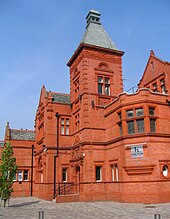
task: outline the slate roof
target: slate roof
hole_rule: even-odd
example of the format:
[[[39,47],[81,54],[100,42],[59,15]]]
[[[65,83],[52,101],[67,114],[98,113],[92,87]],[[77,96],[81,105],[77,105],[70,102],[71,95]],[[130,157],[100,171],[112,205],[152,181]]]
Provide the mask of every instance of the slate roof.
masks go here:
[[[57,103],[70,104],[70,96],[67,94],[55,93],[53,93],[51,94],[53,99],[52,98],[53,102]]]
[[[13,140],[28,140],[32,141],[35,140],[35,132],[31,130],[22,130],[10,129],[10,139]]]
[[[101,47],[110,49],[117,50],[115,43],[114,43],[105,31],[103,27],[100,22],[100,13],[96,11],[92,10],[90,10],[90,11],[86,18],[87,22],[86,30],[80,42],[81,45],[81,43],[88,44]]]

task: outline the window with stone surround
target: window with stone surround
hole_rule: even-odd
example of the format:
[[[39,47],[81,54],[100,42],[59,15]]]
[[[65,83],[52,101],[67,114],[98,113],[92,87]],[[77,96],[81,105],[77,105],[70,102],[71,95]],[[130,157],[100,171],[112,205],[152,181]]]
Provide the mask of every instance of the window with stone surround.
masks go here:
[[[27,170],[17,170],[16,175],[14,177],[14,181],[28,181],[29,177],[28,173],[29,175],[29,171]]]
[[[60,131],[61,135],[69,135],[69,118],[61,118],[60,123],[61,121],[61,126]]]
[[[63,136],[65,132],[64,131],[65,126],[64,122],[64,118],[61,118],[61,133]]]
[[[127,130],[128,134],[140,133],[144,133],[144,115],[143,108],[134,108],[136,109],[132,109],[126,110],[126,116]]]
[[[110,78],[109,77],[99,76],[98,77],[98,94],[109,95],[110,95]]]
[[[69,119],[66,119],[66,131],[65,129],[66,135],[69,135]]]
[[[18,181],[22,181],[23,179],[22,170],[18,170],[17,173],[17,179]]]
[[[154,116],[155,114],[155,108],[153,107],[149,107],[149,116]]]
[[[111,164],[112,176],[112,181],[118,181],[119,179],[118,166],[117,164],[113,164],[112,166]]]
[[[24,170],[23,173],[23,179],[24,181],[28,181],[28,170]]]
[[[74,87],[75,97],[77,98],[79,95],[79,78],[77,78],[74,82]]]
[[[67,182],[67,168],[62,168],[62,182]]]
[[[152,119],[151,117],[150,122],[150,131],[152,132],[156,132],[156,119]]]
[[[156,123],[155,108],[153,107],[149,107],[149,112],[150,126],[150,132],[156,132]]]
[[[118,120],[119,132],[119,133],[121,137],[123,133],[122,124],[122,113],[120,112],[118,112],[118,116],[119,122]]]
[[[102,166],[95,166],[95,169],[96,181],[102,181]]]
[[[145,120],[147,120],[149,121],[149,130],[147,131],[154,132],[152,133],[156,132],[156,123],[158,118],[155,113],[155,107],[149,106],[148,108],[148,112],[146,109],[145,114],[143,107],[138,107],[125,110],[125,112],[124,114],[124,110],[118,111],[117,114],[117,123],[119,131],[119,135],[121,136],[124,134],[129,134],[129,135],[134,134],[140,134],[145,133]],[[125,132],[125,128],[127,131],[124,133],[123,134],[123,129]],[[146,119],[145,118],[146,116]]]

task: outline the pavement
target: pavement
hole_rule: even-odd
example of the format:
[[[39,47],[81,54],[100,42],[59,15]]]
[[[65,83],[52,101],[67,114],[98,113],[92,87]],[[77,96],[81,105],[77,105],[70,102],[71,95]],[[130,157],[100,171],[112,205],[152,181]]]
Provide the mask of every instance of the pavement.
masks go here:
[[[56,203],[53,201],[47,201],[43,200],[33,197],[24,197],[20,198],[11,198],[10,200],[9,207],[4,208],[1,205],[0,210],[0,219],[170,219],[170,203],[162,204],[135,204],[112,202],[108,201],[108,202],[104,201],[96,202],[82,202],[60,203]],[[160,217],[156,217],[155,214],[160,214]]]

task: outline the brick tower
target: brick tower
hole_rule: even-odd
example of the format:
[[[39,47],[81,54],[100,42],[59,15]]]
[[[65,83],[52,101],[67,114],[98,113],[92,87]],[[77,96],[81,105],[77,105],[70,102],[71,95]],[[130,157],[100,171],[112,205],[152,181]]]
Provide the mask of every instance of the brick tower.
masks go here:
[[[122,56],[124,52],[118,50],[115,45],[109,37],[101,24],[100,19],[100,13],[91,9],[86,18],[87,23],[86,30],[82,38],[79,46],[68,63],[68,65],[70,68],[70,99],[72,107],[72,115],[74,127],[73,134],[80,134],[80,129],[82,133],[75,138],[83,141],[94,140],[95,136],[100,136],[101,139],[104,140],[103,131],[103,107],[112,101],[116,98],[118,94],[122,93],[123,89],[122,80]],[[89,132],[90,129],[93,129],[95,133],[93,138]]]

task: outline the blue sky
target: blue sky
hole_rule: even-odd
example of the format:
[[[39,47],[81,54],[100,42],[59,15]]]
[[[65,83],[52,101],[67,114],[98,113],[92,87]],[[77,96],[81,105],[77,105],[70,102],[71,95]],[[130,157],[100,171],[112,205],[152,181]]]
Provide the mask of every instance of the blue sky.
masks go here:
[[[36,109],[38,104],[41,87],[44,84],[47,90],[50,90],[65,93],[69,93],[69,69],[66,64],[78,46],[85,29],[86,23],[85,18],[91,8],[97,10],[101,13],[101,21],[106,31],[115,43],[119,49],[125,52],[123,59],[123,75],[125,86],[125,90],[137,84],[141,77],[151,50],[155,50],[155,55],[164,60],[170,61],[170,0],[80,0],[64,0],[60,1],[54,0],[0,0],[0,101],[0,139],[3,140],[4,136],[6,122],[9,122],[11,128],[33,129]]]

